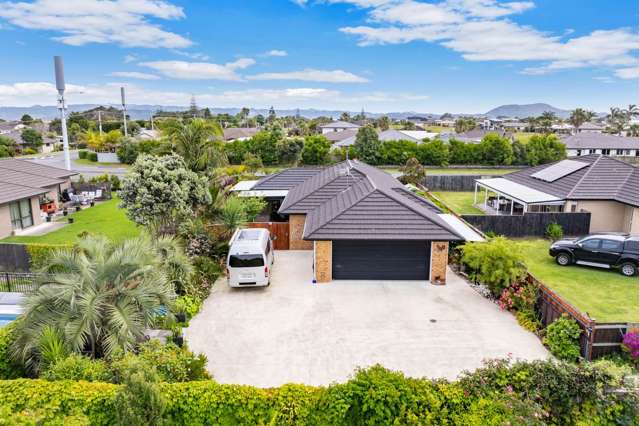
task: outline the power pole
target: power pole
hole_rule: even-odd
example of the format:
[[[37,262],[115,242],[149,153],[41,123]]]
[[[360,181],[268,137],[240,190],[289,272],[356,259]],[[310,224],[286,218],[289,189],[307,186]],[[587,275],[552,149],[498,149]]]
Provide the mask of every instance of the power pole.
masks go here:
[[[123,116],[124,134],[125,138],[128,137],[127,121],[126,114],[125,90],[125,89],[126,88],[122,87],[121,88],[121,100],[122,104]]]
[[[60,111],[60,115],[63,143],[65,166],[67,170],[71,170],[70,156],[65,111],[66,108],[64,96],[65,87],[64,70],[63,61],[61,56],[54,56],[54,64],[56,83],[56,87],[58,91],[58,107]]]
[[[98,110],[98,114],[99,128],[99,133],[101,137],[103,133],[102,127],[101,114],[101,110]]]

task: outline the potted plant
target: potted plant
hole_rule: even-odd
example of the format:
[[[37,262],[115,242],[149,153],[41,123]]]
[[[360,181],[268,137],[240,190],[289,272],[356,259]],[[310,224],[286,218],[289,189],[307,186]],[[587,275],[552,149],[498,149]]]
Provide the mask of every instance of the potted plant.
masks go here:
[[[74,223],[74,218],[72,217],[68,217],[68,223],[70,224]]]
[[[46,222],[51,222],[52,220],[52,216],[51,214],[47,214],[46,218]]]
[[[63,216],[65,216],[65,218],[68,214],[68,210],[69,209],[65,208],[63,210]]]

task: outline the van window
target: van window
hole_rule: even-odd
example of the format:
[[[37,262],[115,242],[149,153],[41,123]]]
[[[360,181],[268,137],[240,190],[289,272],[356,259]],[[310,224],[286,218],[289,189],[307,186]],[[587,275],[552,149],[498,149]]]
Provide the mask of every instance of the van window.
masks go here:
[[[625,244],[626,250],[631,251],[639,252],[639,241],[626,241],[626,246]]]
[[[266,251],[265,253],[267,256],[270,252],[271,250],[271,244],[270,239],[267,243],[266,247]]]
[[[262,254],[246,254],[242,255],[231,255],[229,261],[229,266],[237,268],[250,267],[259,267],[264,266],[264,260]]]

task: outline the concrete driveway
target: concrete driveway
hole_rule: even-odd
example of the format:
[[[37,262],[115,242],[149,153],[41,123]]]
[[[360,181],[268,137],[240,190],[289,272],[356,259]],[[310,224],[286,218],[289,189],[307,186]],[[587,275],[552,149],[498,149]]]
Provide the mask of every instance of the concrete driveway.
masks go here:
[[[185,336],[190,349],[207,354],[209,371],[218,382],[271,387],[290,382],[321,385],[348,379],[355,369],[379,363],[390,369],[402,371],[410,376],[454,379],[462,370],[479,368],[483,359],[509,356],[528,360],[547,358],[548,354],[537,337],[521,328],[513,316],[482,297],[449,270],[447,286],[436,287],[426,282],[378,281],[337,281],[327,284],[312,284],[312,251],[277,251],[271,287],[230,289],[222,279],[214,287],[202,310],[191,322]]]

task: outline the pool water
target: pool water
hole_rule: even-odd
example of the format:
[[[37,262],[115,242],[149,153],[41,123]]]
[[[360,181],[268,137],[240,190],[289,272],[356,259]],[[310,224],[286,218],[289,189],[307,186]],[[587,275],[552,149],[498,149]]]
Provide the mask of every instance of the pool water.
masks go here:
[[[0,327],[3,327],[7,325],[13,321],[17,318],[17,315],[15,314],[0,314]]]

